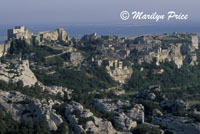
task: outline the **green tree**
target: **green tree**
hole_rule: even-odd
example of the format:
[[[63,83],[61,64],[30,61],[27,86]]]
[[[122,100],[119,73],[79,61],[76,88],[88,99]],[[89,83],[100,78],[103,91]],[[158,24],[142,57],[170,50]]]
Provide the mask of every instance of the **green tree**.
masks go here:
[[[69,128],[67,123],[66,122],[62,122],[64,123],[61,123],[56,131],[56,134],[69,134]]]

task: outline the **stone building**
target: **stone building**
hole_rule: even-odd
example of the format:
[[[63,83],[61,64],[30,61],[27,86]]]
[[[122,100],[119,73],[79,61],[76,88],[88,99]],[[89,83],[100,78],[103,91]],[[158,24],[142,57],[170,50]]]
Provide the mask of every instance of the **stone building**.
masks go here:
[[[63,43],[67,42],[71,40],[69,36],[66,31],[62,28],[59,28],[53,31],[44,31],[37,33],[39,34],[35,36],[35,40],[39,42],[55,42],[59,41],[59,42]]]
[[[13,39],[25,39],[26,40],[27,39],[31,39],[33,35],[33,33],[29,32],[27,28],[24,27],[26,26],[17,26],[13,29],[8,29],[8,34],[7,32],[8,36],[8,41],[9,41]]]

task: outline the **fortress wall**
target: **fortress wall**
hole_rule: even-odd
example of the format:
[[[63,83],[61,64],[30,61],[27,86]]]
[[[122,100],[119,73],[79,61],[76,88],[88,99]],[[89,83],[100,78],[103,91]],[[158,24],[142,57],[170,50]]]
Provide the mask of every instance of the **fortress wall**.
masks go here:
[[[0,57],[2,57],[4,53],[4,44],[0,44]]]
[[[192,45],[193,46],[197,49],[198,49],[198,42],[199,44],[198,40],[198,36],[196,35],[191,35]]]
[[[0,57],[1,57],[6,54],[7,54],[7,52],[10,47],[10,43],[6,43],[8,44],[0,44]]]

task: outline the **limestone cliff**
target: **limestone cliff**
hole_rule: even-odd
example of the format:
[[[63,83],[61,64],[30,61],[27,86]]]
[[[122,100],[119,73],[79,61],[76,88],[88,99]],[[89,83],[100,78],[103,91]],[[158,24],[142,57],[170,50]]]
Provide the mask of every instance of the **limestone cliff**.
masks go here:
[[[34,121],[39,120],[46,120],[49,126],[50,130],[56,130],[58,125],[63,122],[63,121],[60,115],[57,115],[53,109],[52,108],[55,102],[52,100],[46,101],[48,100],[41,100],[29,98],[28,96],[24,95],[19,92],[13,91],[8,92],[0,90],[0,108],[8,113],[11,113],[12,116],[15,120],[20,121],[25,119],[26,120],[30,120]]]
[[[125,83],[127,79],[129,79],[131,76],[133,72],[132,68],[129,68],[126,67],[122,68],[113,68],[115,69],[106,68],[107,71],[114,80],[120,83]]]
[[[72,101],[68,103],[66,107],[65,114],[66,119],[69,121],[69,125],[73,128],[74,132],[74,134],[90,133],[97,134],[116,134],[117,132],[113,127],[112,123],[110,121],[104,120],[95,116],[89,109],[84,108],[81,104],[74,101]]]
[[[4,45],[2,44],[0,44],[0,56],[1,58],[4,54]]]
[[[1,57],[7,54],[8,49],[10,48],[10,44],[8,43],[4,44],[0,44],[0,57]]]
[[[22,81],[24,86],[30,86],[34,85],[37,81],[37,79],[32,71],[30,70],[29,66],[29,62],[28,60],[25,60],[21,61],[17,61],[14,63],[11,62],[3,63],[0,64],[0,80],[6,81],[7,82],[11,81],[15,82]]]

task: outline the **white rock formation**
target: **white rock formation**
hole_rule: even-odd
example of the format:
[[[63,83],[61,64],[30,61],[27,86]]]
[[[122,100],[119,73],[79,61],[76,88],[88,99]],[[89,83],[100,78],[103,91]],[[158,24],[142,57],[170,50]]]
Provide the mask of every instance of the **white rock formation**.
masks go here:
[[[81,65],[81,64],[83,61],[84,60],[84,56],[79,52],[77,51],[73,51],[75,52],[71,52],[67,53],[68,56],[71,62],[72,66],[76,66]]]
[[[140,122],[140,123],[144,123],[144,106],[140,104],[136,104],[134,107],[129,110],[127,110],[127,113],[126,113],[128,117],[129,117],[134,120],[134,119]]]
[[[126,101],[122,101],[118,100],[117,103],[112,102],[112,100],[110,99],[96,99],[94,103],[95,107],[101,111],[105,113],[107,112],[110,113],[114,113],[114,120],[113,124],[115,128],[118,128],[122,130],[127,131],[132,129],[136,127],[137,126],[137,122],[135,121],[141,122],[139,123],[144,123],[144,106],[140,104],[136,104],[131,108],[130,102],[128,100]],[[129,108],[127,109],[129,110],[124,110],[125,107]]]
[[[42,89],[44,92],[45,90],[51,95],[58,96],[58,95],[63,98],[64,97],[68,97],[66,98],[71,99],[71,95],[73,91],[74,90],[71,90],[67,88],[60,86],[46,86],[41,83],[39,83],[39,85]],[[68,96],[65,96],[66,95]]]
[[[122,68],[116,68],[112,69],[110,68],[106,68],[107,71],[114,80],[120,83],[126,83],[126,82],[131,76],[133,72],[132,68],[129,68],[126,67]]]
[[[0,65],[0,80],[6,81],[7,82],[11,81],[15,82],[22,81],[24,86],[33,86],[37,81],[37,79],[32,71],[30,70],[29,66],[29,62],[28,60],[25,60],[21,61],[16,61],[16,63],[4,63],[6,64],[2,63]]]
[[[30,120],[34,121],[39,120],[46,120],[49,126],[50,130],[56,130],[60,123],[64,122],[63,121],[60,115],[58,115],[54,112],[56,111],[52,109],[52,107],[55,103],[55,102],[51,100],[47,101],[48,100],[43,100],[33,99],[26,96],[16,91],[9,91],[11,92],[1,91],[0,89],[0,108],[7,112],[12,114],[13,118],[18,121],[26,119],[26,120]]]
[[[69,103],[66,108],[65,115],[70,124],[71,127],[73,127],[74,133],[75,134],[87,133],[102,134],[115,134],[116,132],[116,131],[113,127],[111,122],[109,121],[104,120],[93,115],[93,114],[89,109],[85,109],[81,104],[74,101],[73,101]],[[81,118],[84,122],[85,120],[85,124],[83,121],[81,125],[80,123]],[[91,120],[88,120],[89,119]]]
[[[0,44],[0,57],[2,57],[3,56],[5,51],[3,50],[5,50],[4,47],[5,47],[4,44]]]
[[[137,122],[132,120],[132,119],[129,118],[126,114],[122,112],[123,113],[116,113],[115,117],[114,118],[114,126],[119,129],[122,130],[126,131],[129,130],[133,129],[133,128],[137,127]]]
[[[0,44],[0,57],[5,56],[7,54],[8,50],[10,47],[10,43],[8,42],[5,44]]]

